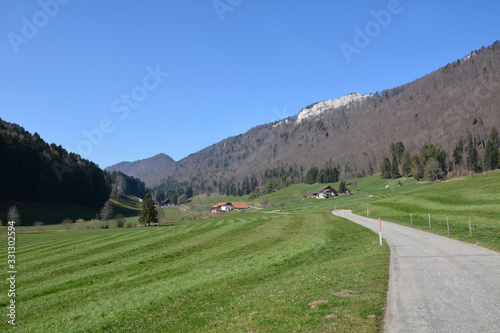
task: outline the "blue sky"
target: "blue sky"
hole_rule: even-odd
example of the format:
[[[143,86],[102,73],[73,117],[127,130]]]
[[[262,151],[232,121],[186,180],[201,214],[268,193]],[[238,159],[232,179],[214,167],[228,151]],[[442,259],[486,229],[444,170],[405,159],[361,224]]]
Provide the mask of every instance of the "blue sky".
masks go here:
[[[0,6],[0,118],[17,123],[30,132],[37,132],[49,143],[54,142],[105,167],[124,160],[131,161],[165,153],[177,160],[230,136],[241,134],[253,127],[295,114],[309,104],[355,92],[366,94],[394,87],[412,81],[500,38],[500,1],[435,1],[413,0],[367,1],[219,0],[119,1],[48,0],[34,1],[2,0]]]

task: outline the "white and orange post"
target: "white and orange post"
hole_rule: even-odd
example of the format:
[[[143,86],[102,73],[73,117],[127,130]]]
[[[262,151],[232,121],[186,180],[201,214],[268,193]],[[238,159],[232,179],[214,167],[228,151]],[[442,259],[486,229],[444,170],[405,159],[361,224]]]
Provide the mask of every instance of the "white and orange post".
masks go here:
[[[382,237],[381,222],[381,218],[379,218],[379,238],[380,246],[382,246]]]

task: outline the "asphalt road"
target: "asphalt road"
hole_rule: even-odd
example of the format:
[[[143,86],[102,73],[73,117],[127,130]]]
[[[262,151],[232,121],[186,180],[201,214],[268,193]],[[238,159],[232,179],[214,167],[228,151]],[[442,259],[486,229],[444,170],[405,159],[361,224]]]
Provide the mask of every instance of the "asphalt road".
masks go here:
[[[388,222],[382,221],[382,236],[390,247],[391,255],[389,288],[384,330],[388,332],[500,332],[500,253],[438,235]],[[378,234],[378,220],[357,216],[346,210],[345,218],[370,229]],[[339,216],[343,216],[343,211],[338,210],[331,213]]]

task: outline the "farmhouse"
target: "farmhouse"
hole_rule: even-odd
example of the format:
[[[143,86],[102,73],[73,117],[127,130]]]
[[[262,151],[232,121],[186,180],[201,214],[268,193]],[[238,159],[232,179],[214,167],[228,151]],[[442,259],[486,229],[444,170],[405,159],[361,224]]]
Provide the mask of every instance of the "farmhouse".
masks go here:
[[[323,186],[314,192],[313,191],[313,195],[314,197],[323,199],[338,196],[338,192],[333,188],[330,186]]]
[[[162,202],[161,203],[161,207],[174,207],[175,205],[171,200],[167,199]]]
[[[240,211],[242,210],[247,209],[249,208],[245,202],[232,202],[232,205],[235,210]]]
[[[215,213],[222,211],[222,212],[227,211],[231,211],[233,208],[231,203],[229,202],[220,202],[215,205],[212,206],[212,212]]]

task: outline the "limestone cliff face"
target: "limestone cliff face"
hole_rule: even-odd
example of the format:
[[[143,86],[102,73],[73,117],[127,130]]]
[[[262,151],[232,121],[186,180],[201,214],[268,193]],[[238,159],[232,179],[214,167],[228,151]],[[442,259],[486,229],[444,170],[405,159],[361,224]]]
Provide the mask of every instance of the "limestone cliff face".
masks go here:
[[[466,139],[470,132],[478,144],[486,140],[492,127],[500,128],[500,41],[490,46],[474,51],[459,61],[454,61],[414,81],[400,86],[366,95],[355,93],[331,100],[315,103],[302,109],[299,114],[274,123],[257,126],[243,134],[225,139],[175,162],[166,158],[158,158],[158,163],[148,163],[147,168],[137,165],[127,173],[123,169],[130,165],[121,165],[121,171],[145,181],[147,186],[184,182],[190,183],[195,191],[230,183],[236,185],[246,177],[256,176],[260,186],[267,182],[266,174],[295,167],[303,176],[312,165],[322,168],[326,162],[341,166],[343,171],[348,162],[351,170],[351,176],[368,170],[371,165],[376,172],[383,157],[389,155],[389,146],[391,142],[401,141],[409,153],[414,154],[424,145],[430,143],[447,150],[450,155],[459,138]]]
[[[297,123],[300,123],[309,118],[317,116],[327,111],[338,108],[342,107],[346,107],[348,108],[356,104],[360,103],[373,97],[373,95],[369,94],[363,95],[359,93],[352,93],[345,96],[340,97],[336,99],[318,102],[306,108],[302,109],[299,113],[297,117]]]

